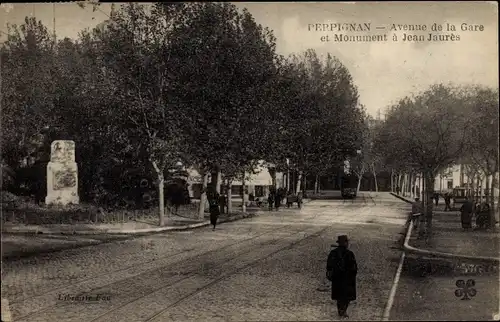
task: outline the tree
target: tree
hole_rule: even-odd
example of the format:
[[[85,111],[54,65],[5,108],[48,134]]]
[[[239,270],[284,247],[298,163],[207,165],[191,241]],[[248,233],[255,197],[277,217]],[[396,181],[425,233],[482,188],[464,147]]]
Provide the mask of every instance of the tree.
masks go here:
[[[268,95],[273,89],[271,85],[276,74],[275,57],[275,39],[271,32],[256,23],[248,11],[239,12],[234,5],[227,3],[193,3],[189,5],[189,18],[179,25],[171,40],[170,50],[174,58],[170,70],[175,87],[173,91],[173,98],[179,107],[190,112],[181,115],[181,129],[187,140],[187,151],[194,161],[195,167],[205,180],[200,206],[200,217],[203,213],[206,196],[205,191],[208,176],[214,169],[230,173],[232,168],[245,166],[261,158],[265,146],[260,140],[266,130],[266,111],[269,107]]]
[[[270,111],[272,119],[277,120],[267,133],[269,138],[270,146],[267,160],[276,165],[276,170],[288,170],[286,159],[290,160],[290,168],[299,174],[297,189],[307,173],[318,175],[325,173],[340,162],[350,155],[354,155],[360,142],[362,113],[357,103],[358,97],[357,90],[347,69],[338,59],[329,55],[322,60],[314,50],[308,50],[300,55],[292,55],[286,60],[280,61],[279,77],[277,81],[280,95],[274,98],[276,108]]]
[[[433,85],[427,90],[413,97],[406,97],[391,109],[378,137],[378,149],[382,150],[386,156],[386,160],[396,160],[400,163],[405,164],[423,173],[425,182],[425,195],[427,228],[430,233],[432,226],[432,204],[431,200],[433,192],[435,178],[440,171],[455,163],[465,150],[466,138],[468,131],[472,125],[466,117],[468,102],[466,92],[463,88],[440,85]]]
[[[467,146],[468,150],[464,159],[469,160],[469,165],[473,165],[473,169],[482,172],[486,181],[486,188],[489,192],[486,197],[486,201],[490,206],[492,213],[494,213],[495,205],[495,188],[499,169],[498,148],[498,136],[499,132],[498,110],[499,106],[498,97],[498,89],[494,89],[481,86],[477,86],[468,89],[468,96],[470,108],[470,112],[468,116],[473,125],[470,130],[467,136]],[[494,226],[495,216],[491,216],[490,226]]]
[[[1,149],[5,163],[14,169],[18,169],[29,156],[33,155],[38,136],[47,124],[53,124],[56,113],[54,94],[56,86],[54,77],[54,43],[45,26],[34,18],[25,17],[25,23],[19,26],[8,26],[8,39],[1,47],[2,107],[2,134]]]
[[[102,74],[106,77],[95,85],[104,87],[107,92],[115,101],[109,105],[106,115],[114,128],[113,132],[119,135],[117,139],[122,141],[129,153],[134,153],[145,163],[149,163],[157,178],[159,202],[159,224],[163,225],[164,217],[164,194],[165,172],[182,158],[181,147],[185,142],[179,132],[179,106],[169,99],[169,90],[175,86],[170,82],[170,65],[173,60],[169,46],[172,33],[183,20],[180,13],[184,6],[155,4],[148,14],[142,5],[126,4],[113,14],[104,29],[95,29],[91,35],[91,42],[97,46],[99,64],[95,66],[94,74]]]

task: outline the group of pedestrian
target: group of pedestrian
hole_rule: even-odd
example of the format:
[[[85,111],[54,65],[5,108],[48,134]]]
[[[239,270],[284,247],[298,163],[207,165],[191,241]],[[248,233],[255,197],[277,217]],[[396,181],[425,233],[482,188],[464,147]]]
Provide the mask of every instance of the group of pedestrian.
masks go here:
[[[444,211],[452,211],[451,205],[452,195],[452,194],[447,192],[443,195],[445,203],[445,207]],[[439,192],[434,192],[433,198],[435,202],[435,205],[438,206],[441,195]]]
[[[269,211],[272,211],[274,208],[277,212],[278,211],[280,206],[286,195],[285,191],[282,187],[278,189],[271,189],[271,190],[268,196],[268,203]]]
[[[464,203],[460,208],[461,218],[461,225],[464,230],[468,230],[472,229],[472,225],[473,217],[476,216],[476,228],[483,229],[489,228],[490,224],[490,218],[491,214],[490,211],[490,206],[486,203],[481,204],[481,203],[474,204],[474,202],[467,197]]]

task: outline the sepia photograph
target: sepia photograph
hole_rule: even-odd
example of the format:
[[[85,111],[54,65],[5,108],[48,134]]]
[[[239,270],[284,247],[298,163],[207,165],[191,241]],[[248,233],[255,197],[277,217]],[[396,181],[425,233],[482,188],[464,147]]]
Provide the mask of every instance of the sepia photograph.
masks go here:
[[[87,2],[0,3],[1,321],[130,322],[175,321],[500,321],[500,206],[498,1],[305,2]]]

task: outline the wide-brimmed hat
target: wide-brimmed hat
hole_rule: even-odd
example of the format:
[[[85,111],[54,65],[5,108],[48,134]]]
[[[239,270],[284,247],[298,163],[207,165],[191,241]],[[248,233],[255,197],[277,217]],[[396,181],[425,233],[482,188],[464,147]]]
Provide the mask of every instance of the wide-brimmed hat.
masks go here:
[[[336,243],[339,244],[344,244],[349,241],[349,240],[347,235],[339,235],[337,238],[337,239]]]

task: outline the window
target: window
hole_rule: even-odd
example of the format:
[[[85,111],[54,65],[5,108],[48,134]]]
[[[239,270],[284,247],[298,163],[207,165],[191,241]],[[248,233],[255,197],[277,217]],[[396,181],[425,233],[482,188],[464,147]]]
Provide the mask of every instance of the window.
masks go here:
[[[448,180],[447,183],[447,189],[453,189],[453,180]]]
[[[232,185],[231,188],[232,195],[242,195],[242,186],[240,185]]]
[[[258,197],[263,197],[264,195],[264,186],[255,186],[255,196]]]

